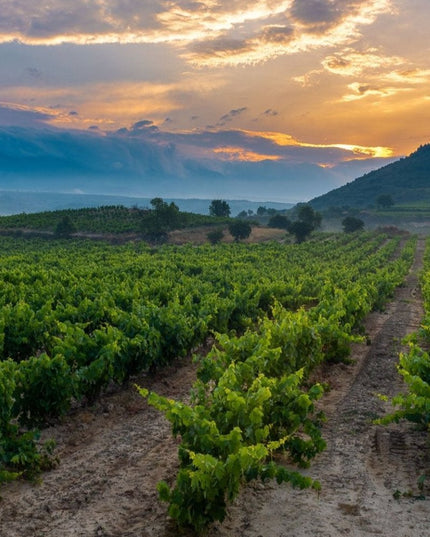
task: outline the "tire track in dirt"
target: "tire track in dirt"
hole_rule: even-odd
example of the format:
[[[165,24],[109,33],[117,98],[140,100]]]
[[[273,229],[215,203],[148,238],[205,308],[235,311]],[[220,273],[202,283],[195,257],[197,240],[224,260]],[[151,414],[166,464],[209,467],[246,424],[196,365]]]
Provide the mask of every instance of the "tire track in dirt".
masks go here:
[[[318,380],[328,381],[332,388],[321,404],[328,418],[323,430],[328,449],[318,457],[306,473],[321,481],[322,490],[319,496],[311,491],[296,491],[287,486],[270,485],[263,488],[259,485],[248,487],[232,509],[228,520],[209,532],[208,537],[242,536],[247,537],[299,537],[318,536],[323,537],[380,535],[390,537],[427,537],[430,533],[430,500],[418,500],[417,478],[430,466],[426,433],[415,431],[410,424],[404,423],[384,427],[372,425],[372,420],[390,410],[390,404],[381,402],[376,396],[377,392],[391,396],[405,389],[396,369],[402,338],[418,328],[423,315],[422,302],[418,286],[418,274],[422,266],[424,240],[419,240],[414,263],[404,285],[396,290],[394,298],[383,313],[372,313],[367,319],[366,330],[371,340],[371,346],[354,345],[352,356],[355,365],[329,366]],[[400,499],[392,497],[397,492]]]
[[[171,480],[177,471],[177,442],[172,438],[170,425],[160,413],[147,404],[134,387],[103,396],[93,407],[79,409],[67,417],[64,423],[44,431],[44,437],[56,439],[60,463],[57,469],[44,473],[42,482],[38,485],[22,482],[15,482],[1,488],[0,515],[0,537],[137,537],[162,536],[169,527],[165,506],[158,501],[156,485],[161,479]],[[143,376],[135,381],[140,385],[177,399],[185,399],[195,378],[195,366],[188,360],[179,360],[176,365],[161,371],[155,377]]]

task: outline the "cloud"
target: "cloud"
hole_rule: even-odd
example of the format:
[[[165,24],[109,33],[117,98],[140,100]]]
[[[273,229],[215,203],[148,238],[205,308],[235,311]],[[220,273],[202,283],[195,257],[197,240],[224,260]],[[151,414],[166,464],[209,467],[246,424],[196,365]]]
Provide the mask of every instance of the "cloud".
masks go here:
[[[410,68],[396,71],[392,71],[385,76],[385,80],[395,82],[408,86],[413,85],[428,84],[430,80],[430,69]]]
[[[242,108],[234,109],[230,110],[230,111],[222,116],[221,117],[218,123],[218,126],[224,126],[225,124],[230,122],[241,115],[245,112],[247,111],[247,107],[240,107]]]
[[[16,0],[12,3],[8,0],[0,0],[0,8],[2,15],[0,23],[0,31],[3,41],[9,41],[17,39],[30,44],[54,44],[64,42],[80,43],[87,42],[106,42],[119,41],[121,36],[141,32],[150,29],[154,30],[158,27],[157,16],[163,9],[161,2],[137,2],[133,0],[109,0],[105,2],[80,0],[50,0],[49,2],[28,4],[27,0]]]
[[[261,41],[263,43],[288,44],[291,40],[294,34],[294,29],[289,26],[275,25],[271,25],[263,28],[263,29],[259,36],[257,36],[257,40]]]
[[[373,97],[377,99],[389,97],[408,91],[415,86],[428,83],[430,79],[430,70],[416,67],[406,58],[385,54],[376,48],[369,48],[360,52],[349,47],[325,57],[321,62],[323,68],[311,70],[303,75],[294,77],[293,80],[305,87],[310,87],[319,83],[323,76],[329,74],[348,79],[355,78],[360,80],[347,84],[347,92],[340,99],[345,102],[357,101],[369,97]]]
[[[375,48],[371,48],[364,51],[357,51],[350,48],[326,57],[322,62],[323,68],[327,71],[334,74],[347,77],[352,76],[360,76],[365,73],[373,73],[377,72],[378,76],[389,71],[395,67],[402,66],[408,61],[404,58],[397,56],[391,56],[381,53]]]
[[[397,94],[401,92],[408,91],[408,88],[404,88],[392,87],[379,85],[374,85],[366,83],[355,82],[347,86],[350,92],[342,97],[342,101],[347,102],[358,100],[369,97],[385,98],[390,97]]]
[[[355,177],[352,173],[358,169],[357,158],[363,162],[358,166],[372,168],[369,157],[382,157],[382,148],[370,148],[337,144],[320,145],[302,142],[287,134],[239,130],[170,132],[155,128],[150,120],[141,120],[130,127],[110,132],[92,128],[86,131],[67,131],[51,127],[0,127],[2,170],[0,174],[0,188],[5,188],[12,181],[15,188],[46,190],[55,192],[81,190],[86,192],[173,197],[211,197],[221,194],[225,197],[250,197],[256,199],[267,199],[268,194],[275,199],[298,201],[318,195]],[[378,165],[384,160],[379,158]]]
[[[253,151],[248,150],[242,147],[226,146],[221,146],[213,149],[214,154],[218,156],[223,160],[232,161],[252,162],[271,161],[278,161],[282,158],[277,155],[265,154]]]
[[[270,108],[268,109],[266,109],[263,113],[263,115],[269,117],[273,117],[278,115],[278,113],[277,111]]]
[[[153,121],[151,120],[141,120],[133,124],[132,129],[133,130],[138,130],[149,127],[153,125]]]
[[[165,44],[177,48],[182,57],[198,66],[212,66],[250,64],[267,61],[282,55],[289,55],[302,51],[350,43],[358,39],[362,27],[373,23],[379,15],[392,12],[392,0],[259,0],[245,3],[239,0],[164,1],[142,2],[135,0],[111,0],[88,2],[84,0],[53,0],[49,2],[28,4],[27,0],[0,0],[1,19],[0,24],[0,42],[10,42],[14,40],[33,45],[37,44],[52,45],[63,43],[88,44],[115,43]]]
[[[18,103],[40,103],[39,108],[45,112],[49,112],[48,121],[58,126],[82,128],[95,124],[105,128],[112,128],[133,122],[142,117],[149,117],[157,124],[161,124],[167,116],[172,118],[172,112],[183,110],[188,102],[193,106],[198,99],[205,101],[207,94],[215,90],[223,82],[215,80],[200,80],[196,84],[196,77],[191,74],[183,76],[179,81],[162,83],[122,81],[112,82],[97,82],[84,84],[77,86],[51,87],[47,85],[33,86],[14,86],[0,85],[0,102],[8,103],[11,108],[22,106]],[[79,110],[79,115],[68,113],[72,110]]]
[[[52,120],[55,116],[54,114],[42,109],[43,110],[34,109],[24,106],[10,106],[9,104],[0,102],[0,125],[7,126],[41,126]]]
[[[323,48],[349,45],[361,39],[361,29],[374,23],[380,15],[394,13],[391,0],[306,0],[297,0],[293,2],[274,2],[278,9],[274,11],[260,9],[258,19],[259,25],[250,22],[251,16],[242,20],[240,25],[234,23],[235,19],[232,15],[229,19],[232,27],[224,26],[218,36],[204,37],[198,36],[191,47],[186,47],[182,56],[199,67],[219,67],[225,65],[252,65],[279,57]],[[259,2],[264,4],[267,9],[267,3]]]
[[[306,25],[312,26],[316,24],[332,24],[340,19],[343,15],[342,10],[351,9],[351,2],[343,1],[341,6],[339,6],[339,2],[335,2],[328,0],[294,0],[291,9],[291,15],[298,21]]]

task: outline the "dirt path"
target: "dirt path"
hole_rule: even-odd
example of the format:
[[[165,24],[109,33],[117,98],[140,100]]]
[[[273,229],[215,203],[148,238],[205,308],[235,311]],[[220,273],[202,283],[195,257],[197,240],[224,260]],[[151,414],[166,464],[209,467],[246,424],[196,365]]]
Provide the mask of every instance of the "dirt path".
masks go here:
[[[391,408],[375,397],[376,392],[392,396],[402,390],[403,386],[395,367],[401,347],[400,342],[405,335],[417,329],[423,314],[421,297],[419,292],[417,275],[422,266],[424,241],[419,241],[414,264],[404,286],[397,290],[394,299],[383,313],[372,313],[367,320],[366,330],[371,339],[371,346],[356,345],[353,352],[354,365],[331,368],[326,378],[333,388],[324,400],[323,407],[328,418],[323,430],[328,449],[320,455],[307,473],[321,482],[322,491],[319,496],[309,491],[296,491],[287,486],[249,487],[231,511],[230,520],[209,532],[208,537],[240,536],[247,537],[334,537],[347,535],[356,537],[378,535],[389,537],[428,537],[430,533],[430,499],[416,499],[420,494],[416,480],[430,465],[426,434],[415,430],[408,424],[394,424],[388,428],[373,425],[370,421]]]
[[[246,489],[231,508],[224,524],[212,527],[206,537],[325,537],[348,536],[427,537],[430,533],[430,500],[417,500],[417,478],[430,464],[426,454],[426,436],[405,424],[384,428],[371,425],[371,419],[384,411],[384,405],[374,396],[375,392],[393,395],[403,388],[395,369],[401,338],[418,327],[423,313],[417,283],[417,272],[421,266],[424,244],[420,241],[413,270],[384,313],[375,313],[368,317],[367,330],[373,343],[369,346],[357,345],[353,350],[354,365],[336,365],[321,374],[333,387],[322,403],[328,419],[323,431],[329,447],[313,464],[308,473],[321,481],[323,489],[319,497],[311,491],[296,491],[287,486],[254,484]],[[167,520],[165,507],[158,502],[155,487],[159,479],[169,479],[176,471],[176,443],[171,437],[169,424],[130,387],[103,397],[94,407],[78,410],[62,424],[45,431],[44,436],[56,438],[61,463],[58,468],[45,474],[40,485],[17,482],[2,488],[0,506],[0,537],[174,537],[179,533]],[[142,377],[136,381],[141,385],[175,398],[185,398],[195,377],[195,368],[187,361],[155,378]],[[393,493],[400,492],[400,499],[394,499]]]

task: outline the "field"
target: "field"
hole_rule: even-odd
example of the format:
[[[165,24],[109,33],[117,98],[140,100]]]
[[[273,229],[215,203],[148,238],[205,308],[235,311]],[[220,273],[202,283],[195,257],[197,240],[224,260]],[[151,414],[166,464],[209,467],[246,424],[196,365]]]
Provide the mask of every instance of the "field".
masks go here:
[[[283,534],[303,512],[279,517],[269,512],[283,494],[296,512],[314,500],[316,492],[303,491],[290,498],[291,488],[274,484],[287,482],[301,489],[322,487],[322,498],[335,487],[336,466],[346,465],[344,487],[357,486],[361,457],[352,465],[345,459],[345,451],[357,448],[356,439],[376,434],[369,420],[385,410],[373,392],[380,390],[391,396],[396,377],[385,368],[394,368],[396,354],[391,352],[390,365],[377,365],[377,340],[385,327],[383,309],[406,277],[415,259],[413,275],[420,269],[415,239],[376,233],[324,235],[301,245],[275,243],[166,246],[150,248],[142,243],[114,246],[82,240],[3,239],[0,246],[1,298],[1,354],[0,371],[2,478],[5,482],[18,476],[34,479],[59,455],[59,468],[43,474],[42,488],[16,481],[2,486],[2,535],[85,535],[176,535],[175,524],[227,535]],[[363,508],[360,498],[338,499],[339,511],[345,515]],[[39,522],[17,524],[14,506],[28,503],[27,516],[37,515]],[[35,428],[43,428],[43,441],[51,435],[58,440],[52,454],[44,453]],[[170,420],[176,440],[168,440],[167,425],[159,413],[145,404],[145,398]],[[158,487],[173,521],[166,521],[166,508],[155,501],[157,480],[167,481]],[[399,328],[395,335],[385,335],[384,349],[405,334]],[[419,303],[411,303],[407,314],[414,313],[414,329],[420,318]],[[382,433],[378,433],[376,452],[387,455]],[[320,535],[340,535],[345,521],[340,515],[338,533]],[[61,475],[66,475],[69,486],[60,487]],[[361,383],[371,374],[371,390]],[[376,454],[366,465],[379,464]],[[352,348],[355,364],[347,365]],[[348,440],[349,425],[357,435]],[[407,321],[393,318],[397,328]],[[416,287],[409,274],[406,286]],[[115,490],[106,498],[109,482]],[[133,384],[142,385],[141,398]],[[85,496],[85,479],[91,491]],[[334,447],[340,436],[346,441]],[[62,513],[70,501],[70,513]],[[325,394],[327,381],[333,389]],[[265,511],[266,522],[257,515]],[[376,355],[366,355],[369,346]]]

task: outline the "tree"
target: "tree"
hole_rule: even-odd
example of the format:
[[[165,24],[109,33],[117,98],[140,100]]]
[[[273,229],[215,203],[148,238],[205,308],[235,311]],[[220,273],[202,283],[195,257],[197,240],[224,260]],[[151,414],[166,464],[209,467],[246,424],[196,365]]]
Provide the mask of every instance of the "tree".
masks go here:
[[[228,228],[231,235],[234,237],[235,241],[239,241],[240,239],[244,239],[248,238],[252,230],[252,228],[249,223],[242,220],[235,220],[234,222],[230,223]]]
[[[321,225],[322,217],[320,213],[315,211],[310,204],[300,204],[297,211],[297,217],[299,221],[302,221],[307,223],[313,227],[313,229],[318,229]]]
[[[257,215],[260,216],[261,216],[267,213],[267,208],[264,206],[259,206],[257,209]]]
[[[379,195],[376,201],[377,202],[377,206],[381,208],[386,209],[394,205],[394,202],[390,194],[382,194],[380,195]]]
[[[272,216],[269,221],[268,223],[268,227],[281,229],[288,230],[291,224],[291,221],[285,215],[277,214],[273,216]]]
[[[299,243],[305,241],[312,231],[321,226],[322,217],[320,213],[315,211],[311,205],[303,203],[298,205],[296,208],[296,214],[298,219],[291,224],[288,230],[291,233],[296,236],[296,242]]]
[[[295,235],[297,243],[303,243],[306,239],[314,229],[312,225],[304,221],[298,220],[293,222],[289,228],[289,232],[294,235]]]
[[[157,197],[152,199],[150,202],[153,208],[144,212],[141,224],[142,231],[147,239],[153,242],[161,243],[166,241],[168,237],[168,231],[178,228],[180,224],[180,214],[178,206],[172,202],[170,204],[166,202],[161,198]]]
[[[153,198],[150,203],[153,207],[152,216],[152,226],[157,230],[162,231],[166,231],[171,230],[178,226],[179,222],[179,209],[177,205],[171,201],[170,205],[161,198]]]
[[[220,229],[216,229],[207,233],[207,238],[211,244],[216,244],[220,242],[224,236],[224,232]]]
[[[69,236],[77,231],[76,227],[71,219],[69,215],[65,215],[58,223],[55,230],[55,235],[59,236],[60,237],[66,238],[71,237]]]
[[[228,203],[224,200],[216,199],[211,201],[211,203],[209,207],[209,212],[211,216],[224,217],[229,217],[230,215],[230,207]]]
[[[364,226],[364,221],[356,217],[348,216],[342,220],[342,224],[344,232],[346,233],[350,233],[363,230]]]

